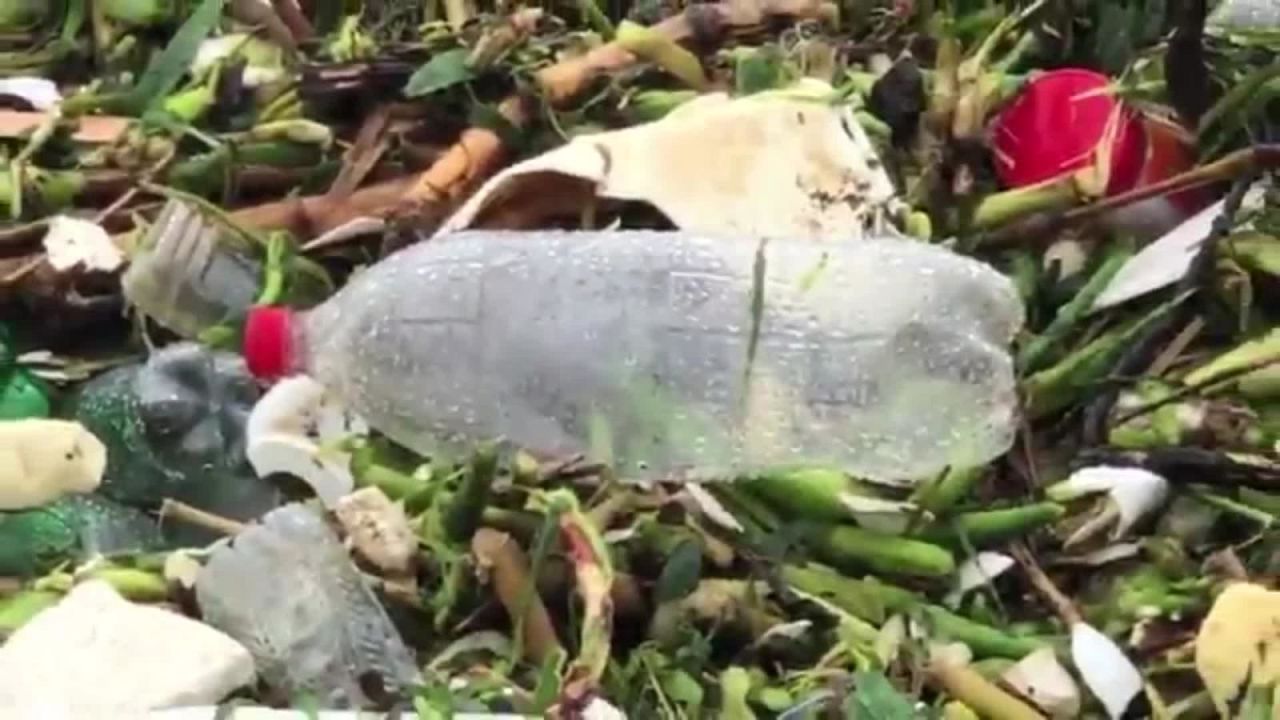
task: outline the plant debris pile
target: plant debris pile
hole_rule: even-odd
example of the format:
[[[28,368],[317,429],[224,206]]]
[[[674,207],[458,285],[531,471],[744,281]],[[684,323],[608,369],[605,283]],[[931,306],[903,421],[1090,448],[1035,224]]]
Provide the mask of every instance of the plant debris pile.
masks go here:
[[[231,636],[253,682],[229,671],[199,702],[302,708],[362,707],[439,719],[470,711],[570,718],[1280,718],[1280,276],[1280,5],[1266,0],[720,0],[695,4],[585,0],[529,6],[442,0],[0,0],[0,638],[20,638],[88,583],[105,583],[135,604],[160,605]],[[1013,282],[1026,319],[1011,347],[1019,416],[1009,450],[991,462],[887,484],[814,462],[698,482],[642,482],[606,462],[495,442],[427,456],[398,445],[343,406],[337,389],[296,377],[267,388],[239,358],[252,307],[314,308],[387,254],[461,230],[549,230],[673,229],[727,237],[796,235],[837,244],[881,237],[938,244],[989,264]],[[17,641],[0,646],[0,679],[23,668]]]

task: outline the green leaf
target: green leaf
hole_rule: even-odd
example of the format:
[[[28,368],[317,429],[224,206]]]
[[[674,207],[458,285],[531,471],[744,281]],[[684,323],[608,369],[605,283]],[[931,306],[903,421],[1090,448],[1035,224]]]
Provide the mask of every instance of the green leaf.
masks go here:
[[[856,689],[846,708],[846,719],[851,720],[913,720],[915,715],[911,701],[892,686],[886,677],[878,673],[860,672],[853,675]]]
[[[166,48],[158,55],[153,57],[132,91],[121,100],[121,107],[113,109],[123,114],[137,115],[161,102],[174,89],[181,78],[186,74],[202,43],[217,26],[222,14],[224,0],[203,0],[174,36]]]
[[[660,681],[663,690],[672,701],[680,705],[690,717],[699,717],[701,708],[704,698],[704,692],[698,681],[687,672],[678,669],[663,673]]]
[[[540,669],[534,693],[533,705],[539,713],[544,713],[551,707],[559,696],[561,691],[561,677],[566,659],[566,654],[563,648],[555,647],[545,660]]]
[[[734,75],[736,95],[744,96],[775,88],[782,84],[783,76],[783,58],[778,48],[770,45],[740,54],[737,59]]]
[[[701,577],[701,566],[702,558],[701,549],[695,541],[687,540],[677,545],[668,558],[656,583],[655,592],[656,601],[660,604],[679,599],[689,594],[697,585]]]
[[[418,69],[408,80],[403,91],[407,97],[420,97],[472,79],[475,75],[467,64],[470,51],[465,48],[457,48],[436,55]]]

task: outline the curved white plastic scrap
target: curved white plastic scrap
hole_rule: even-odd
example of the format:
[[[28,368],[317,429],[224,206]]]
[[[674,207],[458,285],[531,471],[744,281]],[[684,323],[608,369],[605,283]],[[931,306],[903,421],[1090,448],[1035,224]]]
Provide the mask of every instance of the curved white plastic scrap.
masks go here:
[[[56,84],[45,78],[29,76],[23,76],[0,79],[0,94],[19,97],[27,101],[34,110],[44,112],[52,109],[62,101],[62,96]]]
[[[1079,716],[1081,702],[1080,691],[1075,681],[1058,661],[1052,648],[1044,647],[1027,655],[1002,674],[1002,679],[1021,694],[1054,718],[1074,718]]]
[[[1119,647],[1108,637],[1086,623],[1080,622],[1071,627],[1071,643],[1072,659],[1086,686],[1097,697],[1113,720],[1120,718],[1130,703],[1143,689],[1143,678],[1138,670]]]
[[[1118,520],[1112,531],[1112,538],[1116,539],[1125,535],[1136,522],[1163,505],[1168,496],[1168,481],[1162,476],[1142,468],[1105,466],[1095,466],[1078,470],[1067,479],[1048,488],[1046,492],[1050,499],[1060,502],[1066,502],[1092,493],[1105,492],[1114,504],[1118,515]]]
[[[492,205],[546,191],[546,174],[582,180],[583,192],[606,198],[647,201],[684,230],[730,236],[822,238],[843,241],[864,237],[865,228],[894,197],[894,187],[871,142],[847,105],[827,101],[835,92],[828,83],[807,78],[791,87],[734,99],[723,93],[707,93],[687,102],[659,120],[620,130],[577,136],[563,146],[510,167],[489,180],[438,229],[437,236],[467,228]]]
[[[956,606],[965,594],[986,584],[1014,566],[1015,560],[1010,556],[997,552],[983,551],[968,559],[957,568],[953,588],[944,601],[951,606]]]
[[[286,473],[307,481],[327,507],[332,507],[354,488],[354,478],[350,470],[350,455],[324,446],[350,435],[368,432],[365,422],[344,409],[320,383],[307,376],[294,376],[277,383],[254,407],[246,427],[247,457],[255,472],[261,476],[277,473]]]
[[[1217,218],[1223,213],[1225,202],[1220,200],[1189,218],[1141,250],[1124,264],[1093,303],[1092,312],[1115,306],[1178,282],[1186,273]],[[1265,186],[1260,180],[1247,191],[1241,206],[1243,210],[1261,207],[1265,194]]]
[[[9,511],[38,507],[54,501],[65,495],[91,492],[100,485],[106,468],[107,450],[100,440],[79,423],[62,420],[40,419],[0,421],[0,510]]]

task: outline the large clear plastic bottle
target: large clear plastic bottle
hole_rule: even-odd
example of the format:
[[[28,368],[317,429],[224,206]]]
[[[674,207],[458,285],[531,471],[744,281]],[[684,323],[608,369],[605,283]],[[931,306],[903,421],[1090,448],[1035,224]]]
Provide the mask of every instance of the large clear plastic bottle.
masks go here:
[[[251,371],[267,379],[304,371],[330,387],[377,430],[419,452],[456,451],[477,440],[502,438],[533,451],[609,462],[626,478],[705,480],[798,462],[831,464],[861,476],[888,481],[915,481],[952,466],[985,462],[1009,449],[1015,422],[1015,379],[1006,347],[1024,318],[1013,284],[991,267],[933,245],[889,239],[837,244],[795,240],[754,241],[662,232],[484,232],[463,232],[408,248],[363,271],[326,303],[306,313],[258,307],[248,317],[245,349]]]

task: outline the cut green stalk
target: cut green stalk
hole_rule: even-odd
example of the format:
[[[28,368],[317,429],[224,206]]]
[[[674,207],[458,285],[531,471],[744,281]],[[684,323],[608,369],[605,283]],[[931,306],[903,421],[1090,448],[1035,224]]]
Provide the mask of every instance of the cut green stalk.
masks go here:
[[[1103,380],[1119,356],[1152,324],[1157,321],[1182,300],[1178,298],[1162,305],[1143,317],[1134,319],[1097,337],[1093,341],[1073,352],[1055,365],[1028,377],[1021,384],[1025,395],[1027,414],[1032,419],[1038,419],[1062,410],[1076,402],[1084,391]]]
[[[468,543],[479,524],[491,493],[492,486],[497,473],[498,455],[496,446],[489,444],[477,448],[472,457],[468,473],[464,477],[458,492],[450,500],[443,519],[443,526],[447,538],[455,543],[462,544]]]
[[[1032,707],[987,680],[975,670],[964,665],[935,661],[929,669],[929,677],[952,697],[977,711],[980,716],[1000,720],[1043,720],[1043,716]]]
[[[63,593],[59,592],[40,590],[26,590],[8,598],[0,599],[0,638],[7,637],[24,625],[41,612],[57,604],[63,598]]]
[[[606,41],[614,40],[615,29],[608,17],[601,9],[596,0],[577,0],[578,7],[591,29],[598,33]]]
[[[949,468],[934,481],[920,484],[909,498],[911,502],[936,515],[943,515],[969,495],[973,488],[985,473],[985,467],[975,467],[971,468]]]
[[[696,56],[659,31],[624,20],[617,28],[615,42],[628,52],[644,60],[654,63],[694,90],[704,91],[708,88],[708,82],[700,62]]]
[[[1059,309],[1054,319],[1044,331],[1024,346],[1018,354],[1017,365],[1024,372],[1037,369],[1049,353],[1062,342],[1079,324],[1091,309],[1094,302],[1131,255],[1124,247],[1115,245],[1108,253],[1102,264],[1073,298]]]
[[[173,0],[93,0],[102,4],[101,13],[107,18],[134,27],[149,27],[171,21],[177,17],[178,10],[177,3]]]
[[[160,602],[168,599],[168,584],[161,575],[132,568],[109,566],[92,569],[85,577],[105,581],[124,597],[137,602]]]
[[[1241,394],[1251,399],[1265,399],[1280,398],[1280,328],[1275,328],[1263,337],[1244,343],[1225,353],[1190,373],[1183,379],[1187,386],[1207,386],[1205,392],[1234,388]],[[1223,384],[1217,385],[1214,381],[1218,378],[1223,378]],[[1243,371],[1247,374],[1228,378]]]
[[[960,514],[943,523],[923,530],[918,536],[928,541],[958,548],[966,541],[976,549],[998,544],[1024,535],[1060,519],[1065,513],[1063,506],[1052,502],[1040,502],[1012,508],[973,512]]]
[[[425,485],[409,475],[385,466],[376,464],[370,464],[362,468],[356,469],[355,478],[357,487],[373,486],[379,488],[392,500],[404,499],[423,489]]]
[[[955,570],[954,557],[944,548],[922,541],[873,533],[851,525],[827,525],[809,530],[807,539],[820,557],[838,568],[870,569],[883,574],[931,577],[944,577]]]
[[[996,228],[1017,219],[1038,213],[1063,210],[1076,206],[1084,200],[1100,194],[1090,192],[1078,173],[1064,175],[1036,184],[987,195],[979,202],[973,214],[971,224],[974,229],[985,230]]]
[[[643,90],[631,95],[627,102],[626,108],[631,116],[639,122],[650,122],[658,120],[685,103],[697,97],[697,91],[691,90]]]
[[[819,596],[855,616],[872,623],[882,623],[889,615],[918,611],[922,619],[942,638],[965,643],[979,657],[1002,657],[1018,659],[1046,645],[1042,639],[1030,636],[1008,634],[996,628],[970,620],[939,606],[926,603],[913,593],[873,578],[860,580],[843,576],[828,568],[811,563],[803,567],[791,565],[782,567],[782,578],[787,584],[807,593]]]
[[[835,521],[851,519],[851,514],[841,501],[842,494],[862,494],[859,483],[842,471],[821,467],[797,467],[768,471],[739,482],[738,486],[747,492],[768,502],[771,506],[792,517],[818,521]]]

